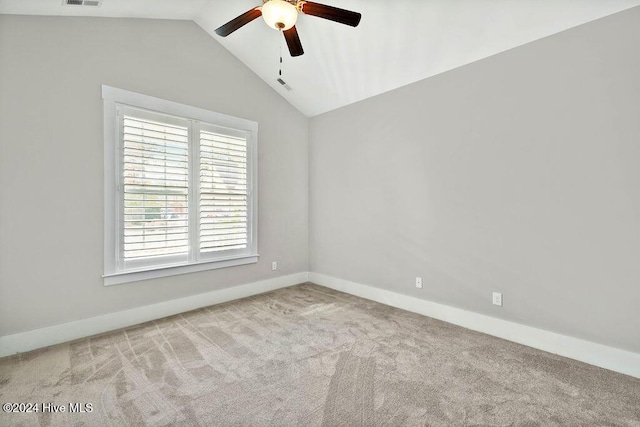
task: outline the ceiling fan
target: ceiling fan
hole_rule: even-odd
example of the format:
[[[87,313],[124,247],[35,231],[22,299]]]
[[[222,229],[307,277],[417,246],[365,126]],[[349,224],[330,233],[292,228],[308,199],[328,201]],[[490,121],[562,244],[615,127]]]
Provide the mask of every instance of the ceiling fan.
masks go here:
[[[301,56],[304,52],[295,25],[299,11],[304,14],[318,17],[354,27],[359,24],[361,17],[360,13],[303,0],[263,0],[263,5],[250,10],[221,26],[214,31],[220,36],[225,37],[252,21],[261,16],[270,27],[283,32],[291,56]]]

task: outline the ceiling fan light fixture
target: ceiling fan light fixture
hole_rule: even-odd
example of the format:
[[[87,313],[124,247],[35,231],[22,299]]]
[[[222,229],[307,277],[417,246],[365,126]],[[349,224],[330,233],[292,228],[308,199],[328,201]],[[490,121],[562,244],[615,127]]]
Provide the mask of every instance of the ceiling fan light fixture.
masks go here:
[[[288,30],[294,26],[296,22],[298,14],[297,7],[285,0],[267,0],[262,7],[262,15],[267,25],[275,29],[284,31]]]

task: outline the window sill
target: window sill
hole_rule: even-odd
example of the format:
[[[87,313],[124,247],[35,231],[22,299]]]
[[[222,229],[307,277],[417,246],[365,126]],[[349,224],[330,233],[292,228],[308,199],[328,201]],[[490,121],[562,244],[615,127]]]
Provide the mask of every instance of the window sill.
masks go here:
[[[156,278],[166,277],[183,274],[202,271],[229,267],[255,263],[257,263],[259,255],[251,255],[212,261],[204,261],[196,263],[171,265],[172,266],[164,266],[149,268],[143,270],[129,271],[103,275],[104,281],[104,286],[109,286]]]

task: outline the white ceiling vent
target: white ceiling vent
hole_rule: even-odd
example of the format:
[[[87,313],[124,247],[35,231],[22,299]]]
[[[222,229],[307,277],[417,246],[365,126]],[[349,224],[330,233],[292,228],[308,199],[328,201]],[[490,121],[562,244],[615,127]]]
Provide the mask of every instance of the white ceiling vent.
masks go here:
[[[86,6],[100,6],[102,1],[103,0],[63,0],[63,4],[65,5]]]

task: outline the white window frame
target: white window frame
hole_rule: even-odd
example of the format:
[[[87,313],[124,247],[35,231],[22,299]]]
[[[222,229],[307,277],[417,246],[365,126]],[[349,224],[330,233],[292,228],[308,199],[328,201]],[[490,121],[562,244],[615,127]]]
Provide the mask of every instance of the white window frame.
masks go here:
[[[233,117],[191,106],[108,86],[102,84],[102,96],[104,103],[104,193],[104,285],[106,286],[168,276],[254,263],[258,262],[257,205],[257,147],[258,123],[249,120]],[[247,223],[248,227],[247,248],[242,250],[223,251],[219,254],[204,256],[200,259],[189,250],[188,260],[160,265],[139,266],[127,269],[123,269],[118,261],[120,257],[121,243],[119,238],[121,225],[120,212],[120,191],[123,179],[122,166],[120,123],[118,112],[127,108],[141,110],[191,121],[190,131],[199,144],[199,128],[223,127],[247,134]],[[190,146],[190,163],[195,171],[190,171],[189,191],[190,215],[197,215],[197,207],[190,207],[199,192],[199,151]],[[196,230],[190,230],[190,237],[195,236]]]

